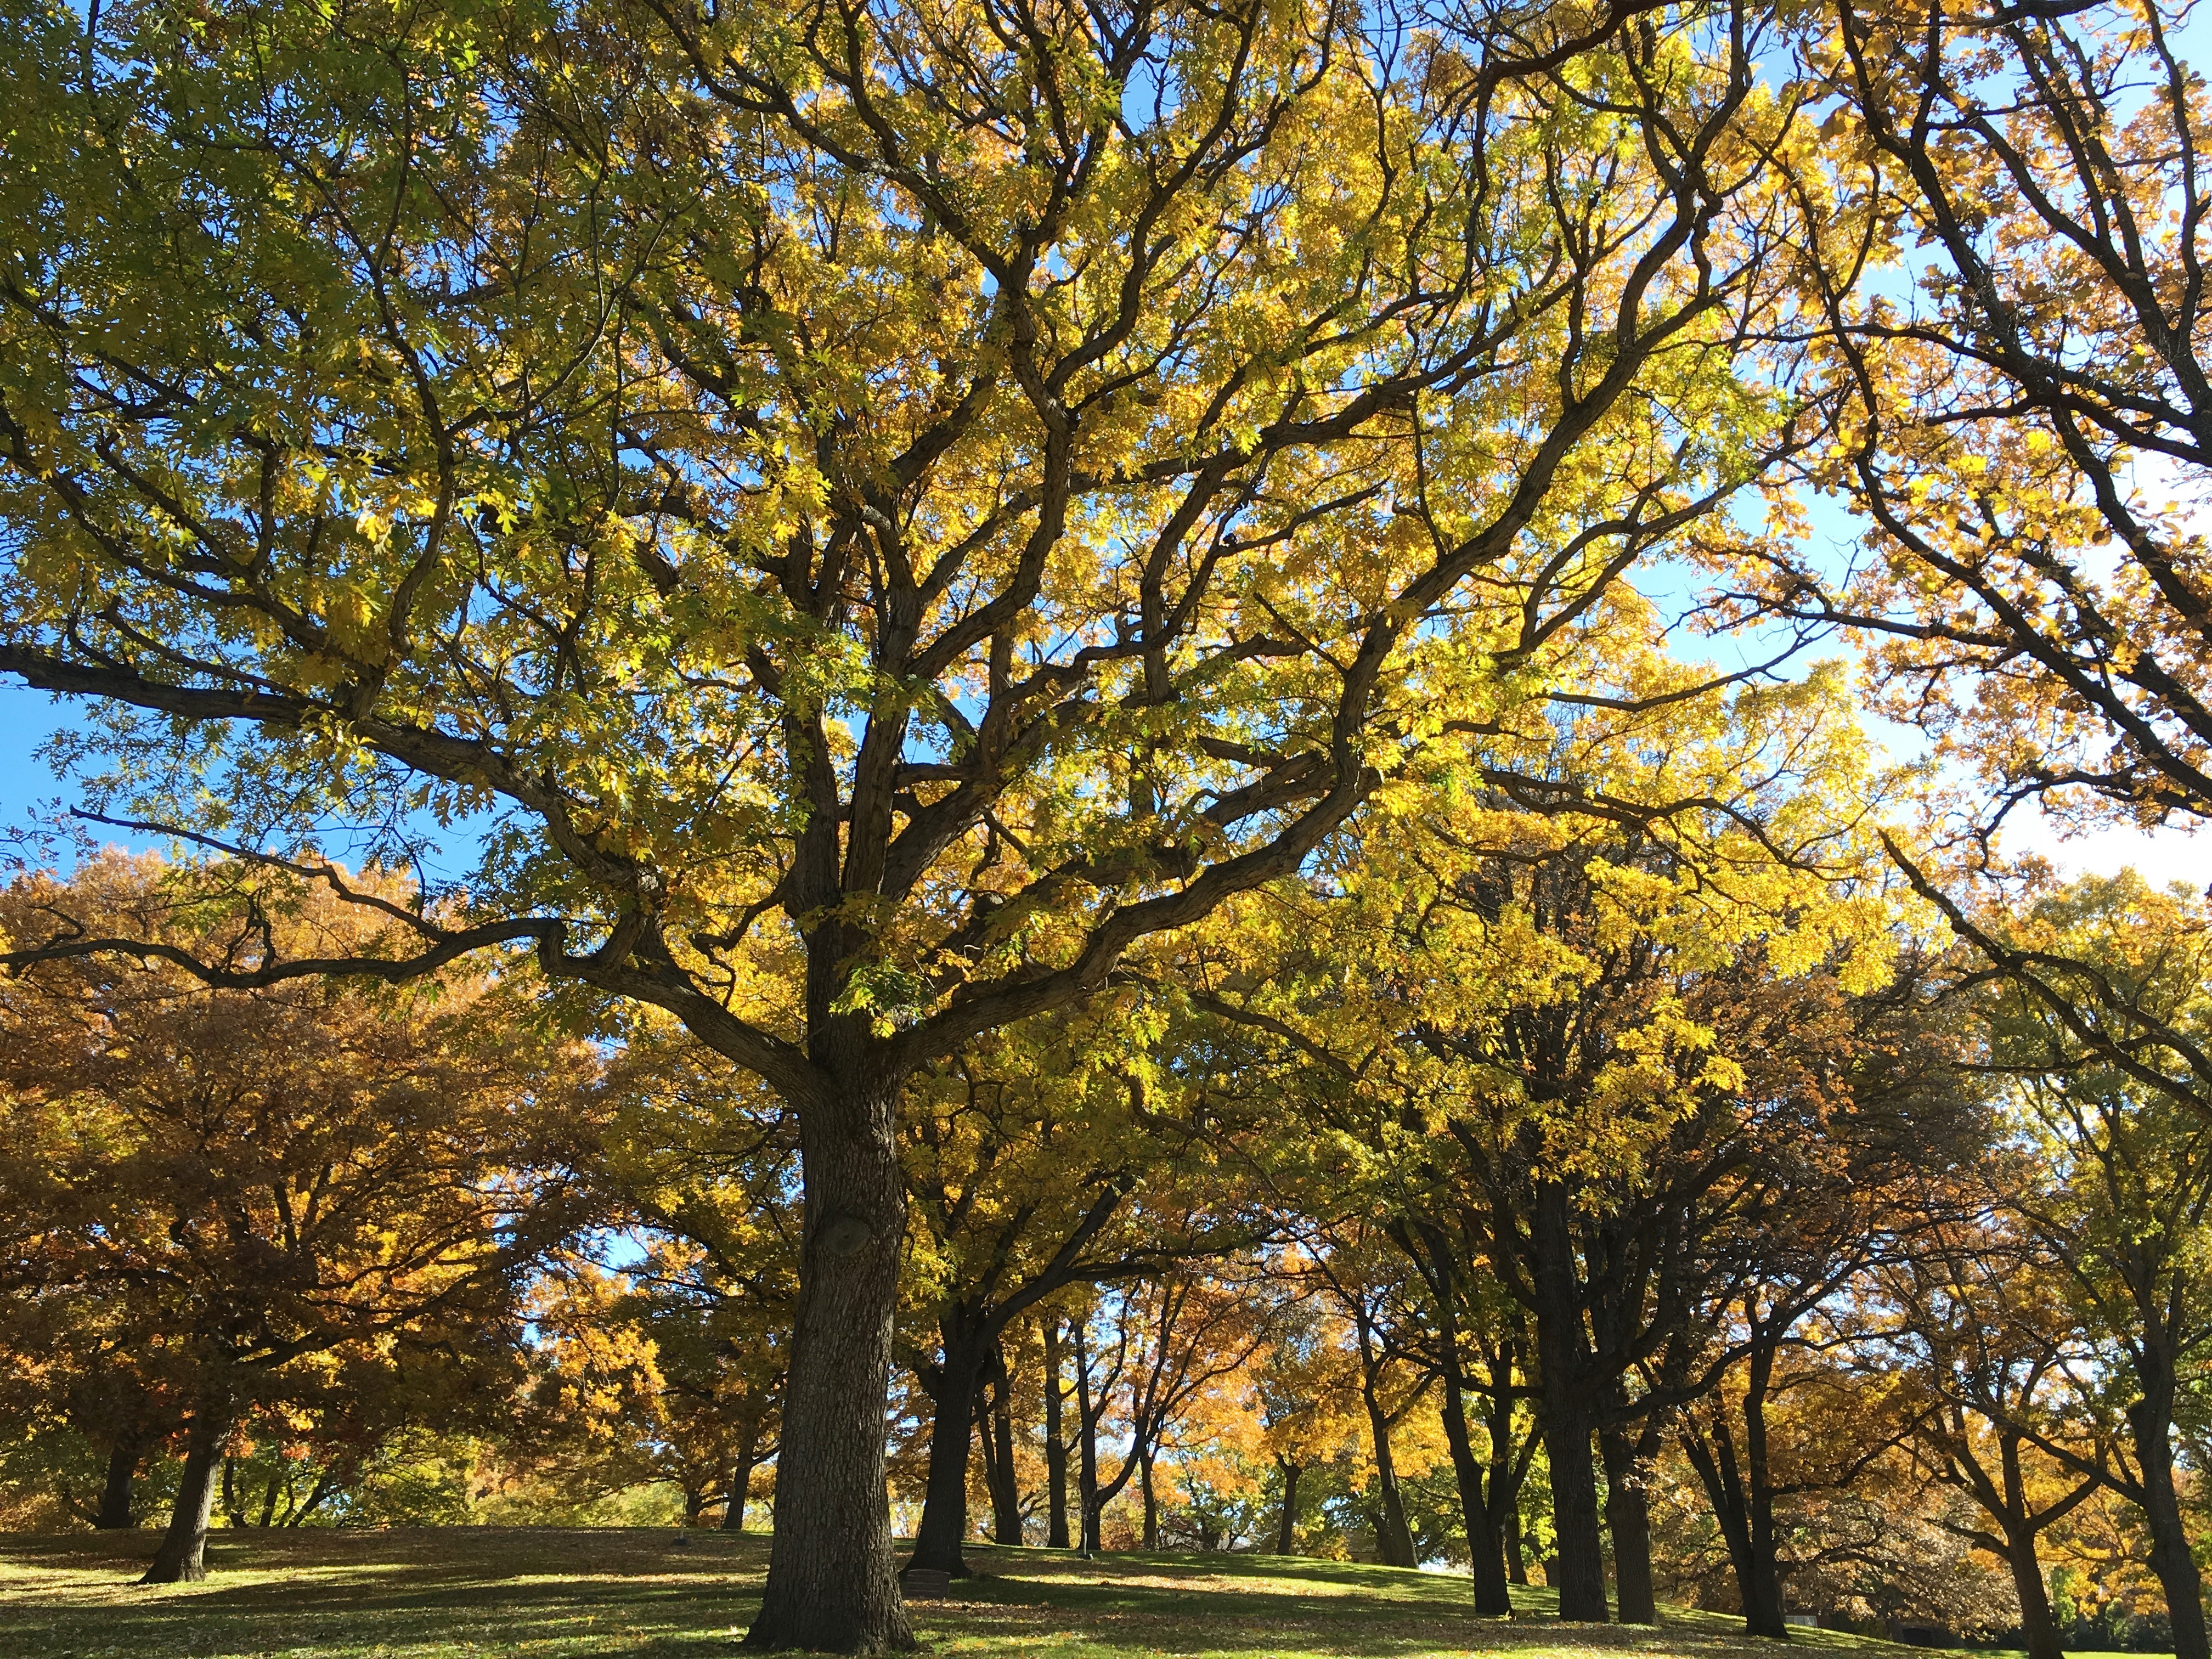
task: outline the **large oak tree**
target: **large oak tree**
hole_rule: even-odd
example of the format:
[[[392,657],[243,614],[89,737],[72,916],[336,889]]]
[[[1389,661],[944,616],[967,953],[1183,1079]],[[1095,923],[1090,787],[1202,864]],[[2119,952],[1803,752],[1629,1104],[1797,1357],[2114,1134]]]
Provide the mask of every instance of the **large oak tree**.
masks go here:
[[[783,1095],[799,1118],[806,1206],[772,1567],[754,1641],[877,1651],[910,1644],[892,1576],[880,1423],[905,1206],[893,1124],[908,1076],[982,1033],[1089,994],[1130,945],[1295,867],[1421,744],[1537,720],[1547,693],[1613,694],[1579,653],[1607,589],[1656,549],[1743,531],[1711,511],[1799,441],[1790,293],[1804,209],[1773,175],[1796,110],[1760,74],[1768,25],[1743,7],[1458,6],[1421,15],[1325,4],[678,3],[191,8],[140,1],[31,17],[8,42],[0,306],[0,669],[106,710],[82,752],[110,760],[111,808],[298,858],[332,813],[403,841],[423,813],[493,815],[465,921],[387,910],[392,937],[347,956],[207,965],[225,985],[362,966],[389,977],[494,944],[530,942],[548,974],[659,1006]],[[113,945],[60,928],[18,957]]]

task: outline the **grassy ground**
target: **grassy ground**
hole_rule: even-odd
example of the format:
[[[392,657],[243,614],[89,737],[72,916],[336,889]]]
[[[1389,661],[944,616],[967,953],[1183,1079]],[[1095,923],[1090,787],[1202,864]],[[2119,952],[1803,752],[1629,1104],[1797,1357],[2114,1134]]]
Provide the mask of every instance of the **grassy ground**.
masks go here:
[[[676,1659],[730,1652],[755,1607],[767,1553],[763,1540],[660,1530],[427,1530],[213,1535],[209,1581],[198,1585],[139,1589],[130,1580],[155,1545],[153,1534],[0,1538],[0,1654],[6,1659],[169,1659],[179,1656],[254,1659]],[[1389,1569],[1253,1557],[1119,1556],[1087,1563],[1055,1552],[975,1547],[969,1559],[983,1576],[957,1585],[950,1600],[914,1605],[925,1649],[935,1654],[1064,1659],[1431,1659],[1480,1654],[1659,1656],[1668,1659],[1777,1659],[1789,1649],[1743,1638],[1735,1620],[1684,1612],[1655,1630],[1563,1625],[1547,1616],[1546,1592],[1530,1591],[1514,1622],[1475,1620],[1465,1579]],[[1910,1651],[1827,1632],[1802,1632],[1792,1647],[1817,1651],[1864,1647],[1877,1659]]]

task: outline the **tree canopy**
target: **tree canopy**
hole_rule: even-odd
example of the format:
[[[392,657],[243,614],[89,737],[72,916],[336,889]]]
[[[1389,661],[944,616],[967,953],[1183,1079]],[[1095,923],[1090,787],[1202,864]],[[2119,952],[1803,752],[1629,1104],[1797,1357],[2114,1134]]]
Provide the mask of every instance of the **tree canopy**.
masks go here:
[[[1139,1535],[1297,1540],[1306,1504],[1353,1510],[1385,1559],[1463,1550],[1489,1613],[1540,1547],[1567,1617],[1650,1616],[1673,1490],[1696,1491],[1753,1629],[1783,1636],[1786,1582],[1841,1583],[1868,1482],[1942,1486],[1924,1534],[2003,1556],[2036,1659],[2057,1640],[2035,1550],[2109,1503],[2142,1513],[2183,1659],[2207,1659],[2174,1447],[2196,1348],[2149,1334],[2195,1262],[2190,1138],[2208,1115],[2201,903],[2008,859],[2008,818],[2193,825],[2207,811],[2201,340],[2203,101],[2180,8],[1462,3],[1007,5],[994,0],[185,5],[24,8],[0,63],[0,671],[85,712],[50,744],[80,815],[36,830],[3,915],[11,1146],[0,1180],[15,1345],[48,1350],[21,1409],[105,1447],[104,1516],[125,1521],[141,1464],[183,1433],[182,1551],[249,1463],[274,1518],[312,1444],[319,1506],[404,1442],[418,1383],[484,1403],[482,1490],[675,1484],[690,1521],[775,1485],[773,1565],[755,1645],[906,1649],[887,1495],[921,1481],[915,1568],[960,1572],[973,1512],[1015,1539],[1041,1462],[1052,1540],[1098,1547],[1107,1506],[1137,1493]],[[2010,1251],[2032,1267],[2033,1382],[1969,1391],[1928,1286],[1996,1283]],[[2119,1159],[2175,1254],[2129,1266],[2077,1194]],[[445,1321],[477,1322],[497,1364],[372,1388],[368,1373]],[[105,828],[169,842],[173,862],[58,861]],[[2100,1339],[2133,1356],[2119,1402],[2069,1358]],[[1813,532],[1821,495],[1851,515],[1849,550]],[[1851,1367],[1880,1350],[1915,1376],[1878,1389]],[[1883,755],[1869,709],[1924,743]]]

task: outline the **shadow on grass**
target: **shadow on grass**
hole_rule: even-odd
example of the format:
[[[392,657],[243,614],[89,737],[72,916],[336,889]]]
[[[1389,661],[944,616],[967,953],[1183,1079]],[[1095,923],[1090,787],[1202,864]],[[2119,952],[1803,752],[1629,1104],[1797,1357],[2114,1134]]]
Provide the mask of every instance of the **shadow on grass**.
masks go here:
[[[178,1659],[191,1654],[250,1659],[681,1659],[731,1652],[756,1607],[768,1553],[765,1539],[663,1530],[476,1529],[219,1534],[210,1541],[211,1579],[199,1585],[140,1589],[131,1583],[155,1545],[154,1534],[0,1539],[0,1654],[9,1659]],[[1478,1654],[1637,1652],[1686,1659],[1778,1658],[1788,1649],[1742,1638],[1737,1620],[1683,1613],[1660,1629],[1562,1626],[1551,1618],[1547,1591],[1517,1591],[1515,1621],[1476,1620],[1465,1577],[1292,1558],[1118,1555],[1085,1562],[1060,1552],[975,1546],[969,1559],[981,1575],[911,1609],[927,1647],[939,1653],[1002,1659],[1127,1659],[1152,1655],[1393,1659]],[[1879,1645],[1831,1637],[1801,1647]]]

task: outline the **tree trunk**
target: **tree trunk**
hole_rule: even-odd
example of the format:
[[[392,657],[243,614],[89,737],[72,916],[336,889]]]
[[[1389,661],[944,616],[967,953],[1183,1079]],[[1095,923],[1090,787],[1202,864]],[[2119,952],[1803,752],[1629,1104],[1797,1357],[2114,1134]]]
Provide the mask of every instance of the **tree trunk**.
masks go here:
[[[1383,1564],[1405,1569],[1417,1565],[1416,1553],[1406,1519],[1391,1450],[1388,1417],[1382,1405],[1377,1386],[1380,1364],[1374,1354],[1370,1328],[1364,1305],[1355,1300],[1354,1310],[1362,1365],[1362,1395],[1370,1425],[1371,1447],[1380,1497],[1380,1513],[1376,1529],[1378,1553]]]
[[[1509,1585],[1527,1583],[1521,1539],[1520,1492],[1527,1466],[1525,1449],[1516,1455],[1510,1362],[1503,1376],[1493,1371],[1494,1395],[1486,1425],[1491,1442],[1490,1463],[1483,1506],[1486,1526],[1499,1557],[1498,1567],[1504,1582],[1497,1590],[1500,1617],[1512,1613]],[[1485,1594],[1478,1580],[1478,1612],[1484,1609]]]
[[[1747,1630],[1750,1634],[1777,1639],[1789,1638],[1781,1580],[1765,1403],[1771,1392],[1776,1348],[1771,1340],[1755,1344],[1749,1357],[1743,1407],[1751,1580],[1746,1589]]]
[[[1153,1464],[1152,1454],[1140,1445],[1139,1451],[1139,1476],[1143,1510],[1143,1550],[1149,1554],[1158,1551],[1158,1509],[1153,1481]]]
[[[1570,1194],[1559,1182],[1538,1182],[1528,1230],[1539,1382],[1539,1423],[1550,1466],[1555,1527],[1559,1617],[1573,1622],[1606,1622],[1608,1617],[1600,1516],[1592,1461],[1593,1405],[1583,1389],[1590,1361],[1583,1323],[1571,1226]]]
[[[1071,1338],[1076,1373],[1075,1393],[1079,1419],[1079,1458],[1078,1483],[1081,1553],[1087,1558],[1100,1550],[1100,1525],[1097,1444],[1097,1416],[1091,1401],[1085,1334],[1079,1323],[1072,1328]]]
[[[1591,1449],[1592,1425],[1569,1390],[1547,1381],[1543,1387],[1541,1431],[1549,1463],[1553,1508],[1559,1618],[1574,1622],[1606,1622],[1608,1617],[1601,1534]]]
[[[1471,1559],[1471,1571],[1477,1613],[1487,1616],[1509,1616],[1511,1611],[1502,1539],[1498,1536],[1485,1493],[1483,1471],[1474,1453],[1465,1413],[1465,1396],[1455,1347],[1455,1329],[1449,1319],[1441,1319],[1440,1334],[1444,1345],[1443,1421],[1455,1474]]]
[[[1060,1322],[1055,1316],[1044,1324],[1045,1387],[1043,1395],[1045,1450],[1047,1467],[1048,1547],[1064,1549],[1070,1547],[1067,1496],[1067,1452],[1063,1420],[1062,1367],[1060,1353]]]
[[[1005,1359],[1003,1342],[994,1342],[992,1357],[993,1400],[986,1432],[995,1455],[990,1461],[994,1540],[1003,1545],[1019,1546],[1024,1541],[1020,1497],[1014,1454],[1011,1374]]]
[[[943,1358],[938,1370],[925,1501],[910,1564],[913,1568],[944,1571],[959,1578],[969,1575],[961,1550],[967,1533],[968,1478],[977,1391],[988,1349],[988,1340],[957,1313],[943,1322]]]
[[[760,1431],[760,1419],[757,1416],[748,1420],[733,1463],[729,1490],[720,1528],[732,1534],[744,1533],[751,1474],[758,1464],[757,1454]]]
[[[138,1523],[131,1507],[132,1487],[143,1449],[143,1441],[134,1431],[118,1435],[111,1446],[99,1506],[91,1523],[97,1530],[133,1529]]]
[[[720,1528],[723,1532],[741,1534],[744,1532],[746,1510],[749,1498],[750,1479],[753,1466],[741,1456],[735,1464]]]
[[[2020,1606],[2025,1659],[2063,1659],[2062,1645],[2039,1557],[2034,1530],[2024,1530],[2008,1543],[2007,1557]]]
[[[1377,1544],[1383,1564],[1408,1569],[1418,1565],[1392,1456],[1387,1417],[1370,1398],[1368,1412],[1380,1499]]]
[[[1440,1365],[1444,1396],[1442,1418],[1458,1491],[1470,1557],[1476,1612],[1485,1616],[1509,1616],[1511,1612],[1503,1548],[1484,1490],[1483,1472],[1474,1454],[1466,1412],[1466,1388],[1458,1334],[1455,1261],[1440,1228],[1425,1224],[1420,1231],[1426,1244],[1437,1327]],[[1493,1474],[1500,1466],[1493,1458]]]
[[[1728,1546],[1728,1566],[1736,1577],[1736,1599],[1743,1602],[1743,1626],[1753,1635],[1765,1635],[1765,1631],[1755,1631],[1756,1572],[1752,1566],[1752,1508],[1743,1494],[1743,1472],[1736,1465],[1736,1444],[1728,1432],[1727,1404],[1714,1406],[1714,1435],[1709,1443],[1694,1422],[1683,1422],[1680,1444],[1705,1492],[1705,1500],[1712,1508],[1712,1525],[1721,1528],[1721,1538]]]
[[[2176,1389],[2171,1376],[2137,1379],[2145,1396],[2127,1408],[2142,1493],[2142,1509],[2150,1540],[2150,1564],[2164,1593],[2172,1628],[2175,1659],[2208,1659],[2201,1580],[2191,1548],[2176,1492],[2171,1439],[2172,1404]]]
[[[805,1200],[799,1285],[784,1401],[771,1558],[762,1606],[745,1640],[751,1648],[870,1654],[910,1650],[915,1644],[900,1597],[890,1526],[884,1419],[905,1214],[905,1194],[894,1134],[898,1084],[878,1075],[827,1097],[799,1103]]]
[[[1284,1492],[1275,1554],[1285,1557],[1294,1555],[1296,1540],[1297,1496],[1303,1466],[1279,1459],[1278,1467],[1284,1477]]]
[[[1608,1427],[1599,1435],[1608,1482],[1605,1518],[1613,1540],[1618,1622],[1648,1626],[1657,1621],[1653,1584],[1649,1506],[1637,1452],[1622,1430]]]
[[[187,1435],[187,1449],[168,1528],[144,1576],[137,1582],[145,1584],[200,1582],[207,1577],[204,1553],[216,1492],[217,1468],[229,1427],[228,1414],[204,1402],[196,1409]]]

